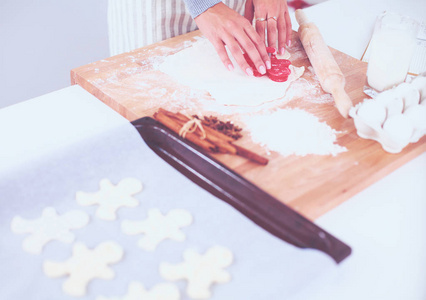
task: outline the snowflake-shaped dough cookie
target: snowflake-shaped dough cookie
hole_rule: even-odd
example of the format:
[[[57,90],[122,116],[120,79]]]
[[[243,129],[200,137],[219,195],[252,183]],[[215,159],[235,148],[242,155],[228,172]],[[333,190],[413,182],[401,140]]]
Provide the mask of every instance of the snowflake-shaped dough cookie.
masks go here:
[[[88,193],[80,191],[76,193],[76,199],[78,203],[83,206],[88,206],[98,204],[99,206],[95,213],[97,217],[104,220],[116,220],[116,211],[121,207],[135,207],[139,205],[139,201],[131,196],[142,190],[142,185],[139,180],[132,178],[127,178],[120,181],[117,186],[114,186],[109,179],[102,179],[100,182],[100,191],[93,193]]]
[[[162,215],[158,209],[150,209],[148,213],[148,218],[143,221],[136,221],[124,220],[121,225],[122,231],[126,234],[130,235],[145,234],[139,241],[138,244],[142,249],[149,251],[154,251],[159,243],[163,240],[170,239],[177,241],[182,241],[185,239],[185,235],[179,228],[187,226],[192,223],[192,217],[190,213],[182,209],[173,209],[166,215]]]
[[[75,235],[69,231],[72,229],[77,229],[82,228],[87,225],[89,221],[89,217],[85,212],[74,210],[59,216],[54,208],[50,207],[47,207],[43,210],[42,215],[39,219],[29,220],[24,219],[16,215],[12,220],[11,225],[12,232],[20,234],[23,233],[30,233],[33,234],[24,239],[23,244],[23,249],[29,253],[40,254],[45,244],[52,240],[57,240],[66,243],[71,243],[75,240]]]
[[[207,251],[203,256],[190,249],[184,252],[184,262],[174,265],[167,263],[160,263],[160,273],[162,277],[168,280],[172,280],[187,279],[188,283],[187,290],[187,294],[194,299],[210,299],[211,293],[209,289],[212,283],[225,283],[231,280],[230,275],[224,268],[230,265],[233,260],[233,255],[231,251],[226,248],[219,246],[214,246]]]
[[[100,244],[93,250],[89,249],[83,244],[79,242],[74,245],[72,255],[69,259],[63,262],[59,262],[45,261],[43,265],[44,273],[49,277],[61,277],[65,275],[69,275],[69,277],[63,284],[63,290],[68,294],[74,296],[85,296],[87,284],[94,278],[108,279],[112,279],[115,275],[113,270],[108,267],[108,264],[112,264],[121,260],[123,256],[123,251],[122,247],[114,242],[107,241]]]
[[[154,286],[151,290],[147,291],[144,286],[144,285],[136,281],[132,281],[129,285],[127,294],[121,297],[106,297],[100,296],[95,299],[98,300],[180,300],[180,295],[179,290],[174,284],[166,283],[161,283]]]

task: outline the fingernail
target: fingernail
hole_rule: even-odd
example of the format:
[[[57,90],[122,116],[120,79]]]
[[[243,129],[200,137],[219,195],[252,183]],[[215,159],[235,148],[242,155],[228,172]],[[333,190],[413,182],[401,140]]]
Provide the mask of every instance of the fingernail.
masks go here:
[[[259,71],[262,75],[266,73],[266,70],[264,66],[263,65],[259,67]]]
[[[285,51],[285,50],[284,46],[283,48],[281,48],[280,54],[283,55],[284,55]]]
[[[250,76],[253,76],[253,70],[251,68],[247,68],[246,70],[246,74]]]
[[[291,41],[290,39],[287,43],[288,47],[292,46],[291,45]]]
[[[270,61],[266,61],[266,67],[267,69],[271,69],[271,62]]]
[[[228,65],[228,70],[231,71],[235,70],[234,69],[233,65],[231,64]]]

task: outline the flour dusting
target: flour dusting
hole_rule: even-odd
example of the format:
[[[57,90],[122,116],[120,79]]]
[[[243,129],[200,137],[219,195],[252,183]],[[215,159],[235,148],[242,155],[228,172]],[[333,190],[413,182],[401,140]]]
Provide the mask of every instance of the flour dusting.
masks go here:
[[[304,101],[314,104],[329,104],[334,103],[334,99],[330,93],[325,93],[322,88],[318,78],[315,74],[315,72],[311,65],[309,66],[306,71],[307,78],[311,78],[312,81],[306,80],[308,79],[301,78],[293,84],[292,88],[299,91],[303,91],[303,95]]]
[[[320,122],[318,118],[311,114],[303,110],[297,109],[284,109],[268,114],[246,117],[243,121],[245,122],[247,131],[249,131],[254,142],[262,144],[270,150],[278,152],[284,156],[294,155],[301,156],[305,156],[309,154],[326,155],[331,155],[335,156],[339,153],[347,151],[347,149],[335,143],[337,139],[336,134],[339,133],[323,122]]]

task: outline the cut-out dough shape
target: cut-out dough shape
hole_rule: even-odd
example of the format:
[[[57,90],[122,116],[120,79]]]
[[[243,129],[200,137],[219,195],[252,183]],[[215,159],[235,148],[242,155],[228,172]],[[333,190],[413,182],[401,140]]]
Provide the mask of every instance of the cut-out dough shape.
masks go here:
[[[192,217],[190,213],[182,209],[173,209],[166,215],[162,215],[158,209],[150,209],[148,213],[148,219],[141,221],[136,221],[124,220],[121,225],[123,233],[130,235],[135,235],[143,233],[144,237],[139,240],[138,245],[143,249],[149,251],[154,251],[160,242],[166,239],[171,239],[177,241],[185,241],[185,235],[179,228],[187,226],[192,223]]]
[[[131,196],[142,190],[142,185],[139,180],[132,178],[127,178],[120,181],[116,187],[107,179],[102,179],[100,182],[100,190],[94,193],[78,192],[76,194],[77,203],[83,206],[100,205],[96,211],[96,216],[101,219],[106,220],[116,220],[116,211],[121,207],[135,207],[139,205],[139,201]]]
[[[19,216],[15,216],[12,220],[11,227],[12,232],[19,234],[26,233],[31,233],[31,235],[24,239],[22,246],[25,251],[34,254],[40,254],[47,243],[53,240],[56,240],[65,243],[71,243],[75,240],[75,235],[69,231],[72,229],[77,229],[82,228],[88,224],[89,220],[89,216],[84,212],[75,210],[69,211],[62,215],[58,215],[55,209],[51,207],[45,207],[40,218],[32,220],[28,220],[24,219]]]
[[[93,250],[89,249],[83,244],[79,242],[74,245],[72,255],[68,260],[61,262],[45,261],[43,265],[44,273],[49,277],[53,277],[54,278],[69,275],[69,276],[62,285],[64,292],[72,296],[82,296],[86,294],[86,289],[87,285],[91,280],[96,278],[105,279],[112,279],[115,275],[113,270],[108,267],[109,264],[116,263],[122,259],[124,253],[122,247],[114,242],[108,241],[100,244]]]
[[[229,273],[224,269],[232,263],[233,259],[233,255],[231,251],[226,248],[219,246],[214,246],[207,251],[203,256],[190,249],[184,252],[184,262],[174,265],[167,263],[160,263],[160,273],[163,278],[174,281],[175,280],[184,279],[188,280],[187,293],[192,299],[207,299],[211,297],[210,286],[214,283],[225,283],[230,281],[231,277]]]
[[[145,288],[143,284],[135,281],[132,281],[129,285],[127,294],[121,297],[108,297],[100,296],[95,299],[98,300],[180,300],[180,295],[179,290],[174,284],[168,283],[161,283],[156,285],[148,291]]]

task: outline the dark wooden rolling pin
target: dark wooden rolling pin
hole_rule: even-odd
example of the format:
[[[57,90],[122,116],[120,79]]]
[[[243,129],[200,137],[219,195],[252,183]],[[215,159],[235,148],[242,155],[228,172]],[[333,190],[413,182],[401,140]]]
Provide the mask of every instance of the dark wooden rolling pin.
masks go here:
[[[305,14],[302,10],[298,9],[295,13],[296,19],[299,24],[299,30],[298,28],[299,37],[317,76],[324,91],[332,94],[338,110],[343,117],[348,118],[349,109],[352,107],[352,102],[344,89],[345,85],[345,78],[323,38],[316,25],[308,20]]]

